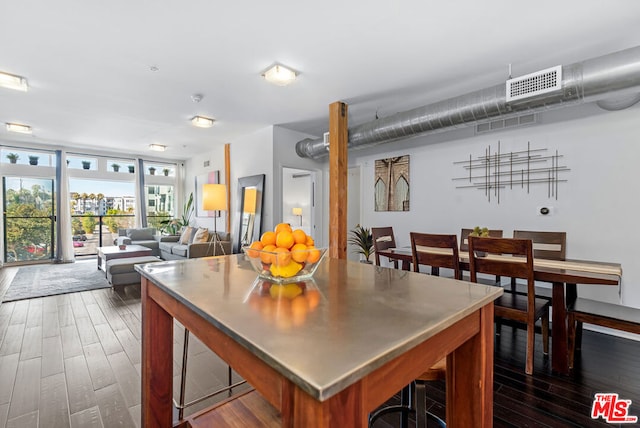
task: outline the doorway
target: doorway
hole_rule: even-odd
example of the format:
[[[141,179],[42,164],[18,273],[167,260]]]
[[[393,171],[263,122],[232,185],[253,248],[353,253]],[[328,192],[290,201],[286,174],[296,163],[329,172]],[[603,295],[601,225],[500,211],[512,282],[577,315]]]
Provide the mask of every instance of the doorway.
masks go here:
[[[14,263],[49,260],[54,258],[55,251],[54,236],[55,227],[54,180],[43,178],[17,177],[3,177],[4,247],[4,261]]]

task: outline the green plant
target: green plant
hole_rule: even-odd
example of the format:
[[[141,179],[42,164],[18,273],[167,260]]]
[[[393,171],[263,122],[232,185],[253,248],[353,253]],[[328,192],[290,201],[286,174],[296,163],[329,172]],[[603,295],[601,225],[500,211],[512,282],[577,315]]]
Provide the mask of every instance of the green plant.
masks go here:
[[[120,167],[120,165],[116,163],[114,163],[110,166],[113,168],[114,172],[118,172]]]
[[[38,162],[39,156],[36,156],[33,155],[29,156],[29,161],[30,165],[38,165]]]
[[[82,165],[83,169],[90,169],[91,162],[89,161],[82,161]]]
[[[181,228],[189,225],[194,212],[193,199],[194,201],[193,193],[190,193],[186,203],[184,205],[182,214],[180,218],[167,219],[160,222],[162,232],[170,234],[177,234],[181,229]]]
[[[469,236],[480,237],[489,237],[489,229],[485,227],[483,227],[476,226],[473,230],[469,235]]]
[[[132,165],[128,165],[129,174],[130,173],[134,173],[135,169],[136,168]]]
[[[369,262],[369,257],[374,253],[373,237],[370,229],[364,227],[358,224],[355,228],[349,231],[348,243],[349,243],[357,247],[357,249],[353,251],[357,253],[363,255],[366,261]]]
[[[165,168],[161,171],[163,171],[164,176],[168,176],[170,172],[170,170],[171,169]]]
[[[19,158],[19,155],[16,153],[8,153],[6,157],[9,159],[10,163],[16,163]]]

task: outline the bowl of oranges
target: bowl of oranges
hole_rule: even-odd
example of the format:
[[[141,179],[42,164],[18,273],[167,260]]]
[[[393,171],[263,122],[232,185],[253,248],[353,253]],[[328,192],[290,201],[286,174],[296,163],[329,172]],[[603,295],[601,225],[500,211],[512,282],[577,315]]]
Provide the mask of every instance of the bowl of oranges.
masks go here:
[[[326,248],[316,248],[313,238],[300,229],[292,229],[288,223],[279,223],[274,230],[263,233],[260,240],[242,248],[250,261],[251,265],[261,278],[278,283],[287,283],[301,281],[312,278],[326,253]]]

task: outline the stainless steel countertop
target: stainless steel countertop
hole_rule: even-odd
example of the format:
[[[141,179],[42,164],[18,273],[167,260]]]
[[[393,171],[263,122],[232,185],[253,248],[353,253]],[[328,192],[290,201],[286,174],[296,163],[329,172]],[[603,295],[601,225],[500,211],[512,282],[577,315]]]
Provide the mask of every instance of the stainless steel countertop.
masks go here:
[[[319,267],[312,283],[306,284],[309,289],[317,288],[320,296],[319,305],[302,317],[292,318],[288,309],[290,302],[253,295],[262,284],[244,255],[227,256],[137,265],[135,269],[159,287],[223,331],[319,401],[328,398],[382,365],[502,295],[502,288],[482,285],[360,263],[326,258]]]

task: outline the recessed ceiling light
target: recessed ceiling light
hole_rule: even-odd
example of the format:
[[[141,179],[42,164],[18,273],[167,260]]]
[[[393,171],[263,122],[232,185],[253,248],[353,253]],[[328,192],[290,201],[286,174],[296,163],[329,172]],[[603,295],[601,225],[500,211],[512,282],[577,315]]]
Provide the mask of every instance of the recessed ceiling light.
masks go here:
[[[26,78],[19,76],[3,72],[0,72],[0,86],[21,91],[28,91],[28,86]]]
[[[276,64],[263,73],[264,78],[269,82],[279,86],[285,86],[291,83],[296,79],[297,73],[294,71],[280,64]]]
[[[166,146],[165,145],[157,144],[150,144],[149,147],[150,150],[155,151],[163,152],[166,150]]]
[[[7,131],[27,134],[31,134],[32,130],[30,126],[21,124],[11,123],[6,123],[6,127]]]
[[[192,124],[197,127],[205,128],[209,128],[213,126],[214,122],[214,119],[202,116],[194,116],[191,120]]]

